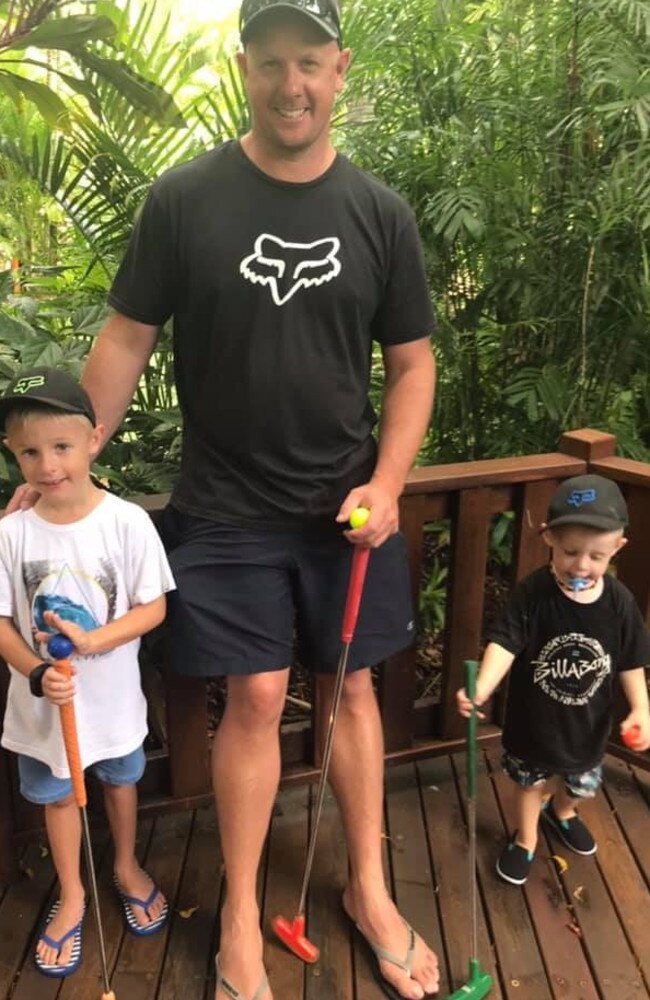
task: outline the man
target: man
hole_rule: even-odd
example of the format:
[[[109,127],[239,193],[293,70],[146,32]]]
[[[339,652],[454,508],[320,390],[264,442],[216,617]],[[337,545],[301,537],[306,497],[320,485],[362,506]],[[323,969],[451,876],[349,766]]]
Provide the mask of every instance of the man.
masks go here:
[[[228,705],[213,743],[212,772],[227,880],[227,896],[222,913],[215,1000],[273,1000],[262,965],[262,941],[255,891],[257,870],[280,774],[278,731],[291,662],[294,624],[304,657],[316,671],[324,705],[332,691],[351,542],[373,548],[359,623],[342,699],[330,777],[342,814],[352,872],[343,897],[344,909],[376,951],[375,972],[388,997],[421,997],[438,989],[437,959],[400,917],[386,890],[381,861],[383,751],[381,725],[368,667],[408,644],[413,634],[404,547],[398,528],[398,498],[430,419],[435,370],[429,340],[433,322],[414,220],[400,199],[337,154],[329,137],[334,97],[342,88],[351,53],[342,47],[336,0],[244,0],[239,14],[243,51],[237,56],[251,111],[251,130],[238,142],[230,142],[166,173],[153,185],[108,298],[116,311],[101,331],[82,378],[108,435],[118,426],[154,346],[159,326],[173,315],[176,382],[184,421],[181,473],[166,515],[166,534],[179,597],[171,608],[175,667],[181,674],[228,677]],[[372,340],[382,347],[386,378],[377,449],[371,432],[375,418],[367,398]],[[372,510],[365,528],[342,532],[349,513],[360,504]]]

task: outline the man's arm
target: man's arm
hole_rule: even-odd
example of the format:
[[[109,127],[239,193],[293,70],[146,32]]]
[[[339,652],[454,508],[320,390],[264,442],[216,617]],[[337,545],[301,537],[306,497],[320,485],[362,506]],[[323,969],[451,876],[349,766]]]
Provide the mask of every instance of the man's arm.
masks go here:
[[[130,404],[139,379],[154,349],[158,332],[158,327],[138,322],[120,313],[114,313],[105,323],[98,336],[84,368],[81,381],[93,402],[98,422],[104,425],[104,443],[108,441],[119,425]]]
[[[341,507],[337,520],[344,523],[355,506],[365,506],[371,510],[371,516],[365,527],[353,532],[353,541],[370,546],[378,546],[398,529],[398,499],[429,424],[434,395],[435,379],[435,363],[429,337],[414,341],[385,347],[383,353],[385,372],[385,381],[379,428],[378,460],[371,480],[350,492]]]

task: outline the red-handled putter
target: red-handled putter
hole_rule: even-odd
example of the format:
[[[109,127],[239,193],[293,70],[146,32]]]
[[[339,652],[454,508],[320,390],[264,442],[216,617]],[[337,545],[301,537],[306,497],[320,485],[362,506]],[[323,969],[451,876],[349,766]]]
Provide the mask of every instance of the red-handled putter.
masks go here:
[[[350,648],[356,626],[370,550],[356,545],[353,547],[351,567],[341,633],[342,648],[338,664],[318,787],[315,810],[308,848],[297,915],[291,921],[279,915],[272,920],[272,926],[275,933],[288,949],[308,964],[318,962],[320,951],[305,935],[305,914],[307,893],[312,868],[330,761],[337,718]],[[358,515],[356,527],[361,526]]]
[[[104,988],[101,1000],[116,1000],[115,995],[110,986],[104,936],[99,905],[99,898],[86,808],[87,797],[78,741],[74,703],[71,701],[59,707],[62,733],[75,801],[81,812],[84,848],[97,927]],[[68,677],[72,677],[72,668],[68,658],[73,650],[73,643],[64,635],[56,634],[51,636],[47,643],[48,651],[53,658],[53,664],[59,672]]]

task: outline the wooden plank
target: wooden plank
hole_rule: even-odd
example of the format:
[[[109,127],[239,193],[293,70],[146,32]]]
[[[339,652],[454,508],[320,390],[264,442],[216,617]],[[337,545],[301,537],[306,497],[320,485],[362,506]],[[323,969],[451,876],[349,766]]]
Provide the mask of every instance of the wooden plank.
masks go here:
[[[112,987],[117,997],[123,997],[129,1000],[155,1000],[169,932],[169,924],[162,931],[150,937],[138,937],[125,933],[112,981]],[[187,811],[173,815],[161,817],[155,821],[151,842],[145,861],[146,869],[154,880],[162,887],[173,905],[187,848],[192,818],[192,814]]]
[[[465,735],[465,725],[455,708],[455,691],[463,685],[463,660],[476,658],[480,647],[490,518],[488,507],[488,491],[483,489],[462,491],[458,496],[456,512],[453,519],[450,576],[447,603],[441,698],[441,736],[446,739]]]
[[[537,455],[512,457],[418,467],[410,472],[404,490],[405,494],[454,492],[480,487],[486,487],[555,478],[565,478],[585,472],[585,465],[583,460],[557,452]]]
[[[400,912],[436,953],[439,957],[441,974],[440,991],[443,996],[448,992],[449,982],[443,956],[443,938],[438,910],[435,902],[437,887],[433,874],[425,828],[416,767],[411,764],[389,769],[386,778],[386,802],[387,824],[395,901]]]
[[[302,997],[305,973],[304,964],[278,941],[269,925],[274,916],[281,915],[292,921],[296,913],[299,901],[300,886],[307,845],[309,817],[309,789],[305,787],[294,787],[280,793],[273,815],[269,834],[267,870],[264,897],[263,923],[265,931],[264,961],[276,997]],[[312,929],[310,924],[307,931],[311,937]]]
[[[47,903],[53,891],[55,878],[50,857],[42,851],[38,841],[28,846],[21,860],[19,878],[9,885],[0,904],[0,997],[7,996],[24,962],[31,966],[36,931],[47,912]],[[37,994],[32,993],[30,1000]]]
[[[537,937],[551,991],[555,1000],[569,1000],[578,996],[583,1000],[598,1000],[600,995],[590,970],[580,939],[570,928],[573,923],[573,901],[567,900],[547,843],[541,830],[535,860],[523,891],[537,933]],[[507,829],[512,830],[516,825],[514,810],[514,784],[503,772],[500,766],[499,754],[492,750],[486,754],[491,769],[499,804],[504,815]],[[518,891],[514,885],[511,891]]]
[[[608,889],[601,874],[596,857],[583,857],[570,852],[552,832],[549,837],[550,849],[566,859],[569,868],[561,877],[567,900],[571,900],[575,904],[573,911],[575,922],[579,926],[583,944],[598,987],[603,1000],[646,1000],[648,994],[642,982],[634,957],[611,902]],[[597,804],[593,801],[585,801],[581,806],[581,813],[588,826],[596,826]]]
[[[650,885],[650,838],[648,834],[650,818],[650,777],[642,772],[634,772],[624,763],[609,756],[605,759],[604,772],[604,791],[621,826],[627,841],[642,872],[648,885]]]
[[[604,795],[598,795],[594,802],[590,803],[589,826],[598,844],[598,850],[595,859],[608,889],[613,906],[612,918],[617,914],[634,957],[635,969],[635,979],[639,979],[638,970],[650,984],[650,935],[648,931],[648,913],[650,909],[650,893],[607,800]],[[646,825],[650,819],[650,812],[646,817]]]
[[[527,907],[524,894],[517,888],[502,881],[495,872],[495,861],[502,848],[506,835],[499,809],[492,778],[487,772],[484,757],[480,755],[477,769],[478,827],[477,860],[481,887],[494,943],[504,996],[509,1000],[552,1000],[552,993],[548,981],[543,959],[538,946],[536,932]],[[465,758],[457,755],[452,760],[460,781],[465,782]]]
[[[467,861],[467,827],[451,762],[448,758],[420,762],[417,766],[429,845],[432,858],[436,900],[440,911],[444,945],[438,953],[441,971],[447,966],[442,981],[447,983],[446,989],[458,990],[467,980],[471,946],[471,915],[468,889],[469,875]],[[487,927],[482,901],[479,895],[478,900],[478,955],[481,968],[490,973],[494,983],[490,996],[491,1000],[499,1000],[503,997]],[[442,996],[447,992],[441,988]]]
[[[307,966],[305,970],[305,1000],[324,1000],[328,997],[345,999],[353,997],[349,926],[341,907],[341,895],[347,879],[347,855],[341,822],[337,806],[332,795],[328,792],[325,797],[315,857],[307,910],[309,939],[320,948],[320,959],[316,965]]]
[[[203,996],[207,981],[212,973],[215,951],[216,919],[223,882],[223,863],[214,808],[210,806],[197,810],[194,816],[188,843],[187,855],[171,919],[168,946],[163,966],[157,1000],[177,1000],[185,996],[192,1000]]]

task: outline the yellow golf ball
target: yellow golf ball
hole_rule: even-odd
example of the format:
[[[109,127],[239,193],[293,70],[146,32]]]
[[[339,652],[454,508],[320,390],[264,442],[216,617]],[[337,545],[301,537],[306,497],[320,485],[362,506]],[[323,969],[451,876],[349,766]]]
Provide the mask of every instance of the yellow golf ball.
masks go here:
[[[349,523],[352,529],[357,529],[363,527],[366,523],[370,515],[369,509],[361,506],[354,509],[349,516]]]

